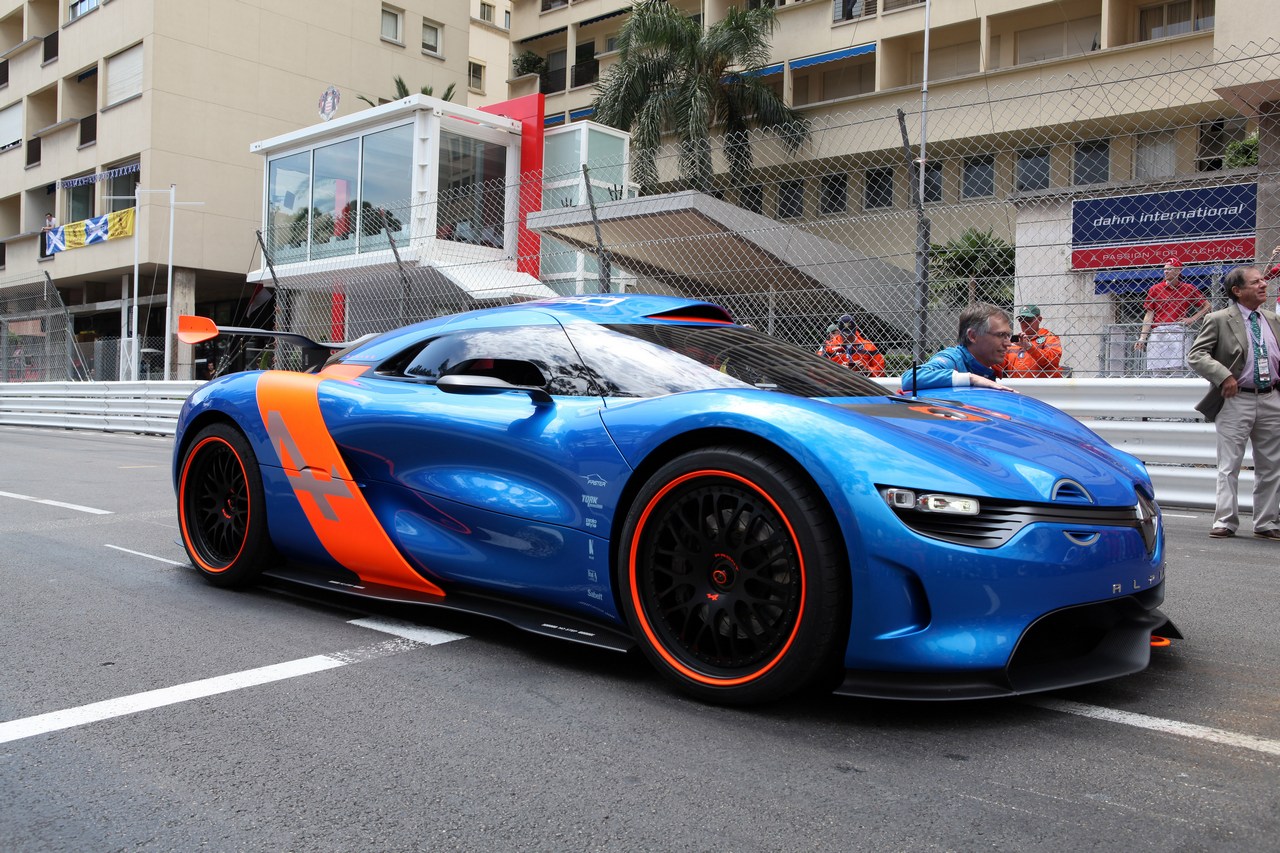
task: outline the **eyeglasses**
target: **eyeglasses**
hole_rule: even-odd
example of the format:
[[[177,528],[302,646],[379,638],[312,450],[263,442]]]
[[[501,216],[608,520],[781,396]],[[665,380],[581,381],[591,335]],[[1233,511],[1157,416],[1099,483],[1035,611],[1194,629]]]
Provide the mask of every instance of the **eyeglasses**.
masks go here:
[[[1015,337],[1014,333],[1010,332],[995,332],[987,331],[986,333],[1006,342],[1011,342]]]

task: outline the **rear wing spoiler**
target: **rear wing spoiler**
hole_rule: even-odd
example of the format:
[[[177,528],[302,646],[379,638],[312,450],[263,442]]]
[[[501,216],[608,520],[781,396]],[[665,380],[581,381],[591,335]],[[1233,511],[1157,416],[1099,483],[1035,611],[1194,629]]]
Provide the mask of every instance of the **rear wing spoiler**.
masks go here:
[[[181,342],[188,344],[198,344],[222,335],[272,337],[298,347],[302,352],[305,371],[310,371],[322,365],[332,353],[374,335],[369,335],[351,342],[315,341],[299,333],[248,327],[219,326],[210,318],[194,315],[179,315],[177,336]]]

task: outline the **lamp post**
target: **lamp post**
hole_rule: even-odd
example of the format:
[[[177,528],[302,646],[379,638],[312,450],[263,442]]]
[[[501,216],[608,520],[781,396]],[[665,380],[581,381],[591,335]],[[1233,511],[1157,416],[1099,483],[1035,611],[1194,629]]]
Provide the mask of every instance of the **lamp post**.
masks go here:
[[[172,314],[171,310],[173,281],[174,223],[174,208],[179,204],[195,206],[204,202],[175,202],[176,184],[170,184],[169,189],[144,189],[136,186],[133,196],[105,196],[109,200],[133,200],[135,212],[132,317],[132,342],[130,352],[131,365],[129,378],[135,381],[139,378],[140,358],[140,344],[138,334],[138,310],[140,298],[139,281],[139,248],[141,235],[140,198],[143,193],[164,193],[169,195],[170,209],[169,226],[168,266],[166,296],[164,361],[164,380],[170,379],[172,344]],[[125,336],[122,329],[122,347]]]

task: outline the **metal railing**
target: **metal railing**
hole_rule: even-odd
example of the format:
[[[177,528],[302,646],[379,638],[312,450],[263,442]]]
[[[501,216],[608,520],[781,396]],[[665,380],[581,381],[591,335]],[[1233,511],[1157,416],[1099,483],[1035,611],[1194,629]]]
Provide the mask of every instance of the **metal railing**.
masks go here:
[[[1193,408],[1208,386],[1200,379],[1046,379],[1042,380],[1007,380],[1015,389],[1053,405],[1074,416],[1114,446],[1135,455],[1145,463],[1155,486],[1157,499],[1165,506],[1213,507],[1216,472],[1216,435],[1213,425],[1202,422]],[[0,425],[11,425],[172,435],[183,401],[201,382],[47,382],[0,384]],[[1246,453],[1240,480],[1241,510],[1251,511],[1253,479],[1251,451]],[[876,381],[892,392],[898,388],[897,378]]]

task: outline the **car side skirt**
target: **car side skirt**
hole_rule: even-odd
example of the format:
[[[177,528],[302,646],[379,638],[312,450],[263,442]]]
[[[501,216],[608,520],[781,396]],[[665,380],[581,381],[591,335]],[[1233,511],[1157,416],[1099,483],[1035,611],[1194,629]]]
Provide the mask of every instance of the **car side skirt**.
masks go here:
[[[626,652],[636,647],[634,639],[628,634],[617,629],[563,614],[498,598],[451,590],[447,597],[405,588],[375,583],[353,577],[337,578],[289,566],[283,566],[265,570],[263,578],[285,582],[295,593],[298,586],[336,595],[427,607],[482,616],[499,620],[523,631],[612,651]]]

